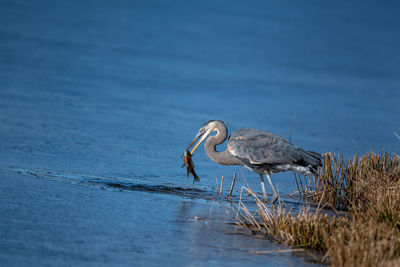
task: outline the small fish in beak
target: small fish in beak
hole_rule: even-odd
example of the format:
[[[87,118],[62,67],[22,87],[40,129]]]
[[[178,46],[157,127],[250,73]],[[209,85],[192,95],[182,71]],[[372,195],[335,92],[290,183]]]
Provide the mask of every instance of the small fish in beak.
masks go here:
[[[192,174],[194,178],[194,182],[196,182],[200,181],[199,177],[197,175],[194,170],[194,164],[192,160],[190,151],[189,150],[185,150],[183,155],[184,159],[184,163],[181,167],[186,166],[187,170],[187,176],[188,178],[190,173]]]

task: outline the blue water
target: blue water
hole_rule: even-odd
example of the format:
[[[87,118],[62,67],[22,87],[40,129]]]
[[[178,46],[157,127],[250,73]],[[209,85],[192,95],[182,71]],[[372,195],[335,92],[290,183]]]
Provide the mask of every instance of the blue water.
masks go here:
[[[201,148],[195,155],[196,171],[202,180],[194,186],[181,165],[180,155],[204,122],[211,119],[219,119],[226,122],[231,132],[240,128],[256,128],[271,131],[288,139],[293,116],[292,143],[309,150],[342,153],[347,157],[372,150],[400,153],[400,141],[392,132],[400,132],[398,103],[400,99],[400,31],[399,5],[395,0],[377,4],[371,1],[331,2],[309,1],[298,3],[287,1],[95,1],[4,1],[0,3],[0,184],[0,259],[11,265],[35,263],[98,264],[102,256],[106,263],[123,264],[168,263],[180,265],[225,264],[231,259],[237,264],[282,263],[283,258],[293,264],[310,264],[294,254],[254,255],[248,251],[277,249],[276,244],[244,234],[234,238],[225,232],[241,231],[230,224],[234,219],[225,213],[226,200],[217,199],[221,208],[209,215],[217,177],[224,176],[228,183],[235,171],[241,178],[240,167],[219,166],[209,160]],[[292,173],[281,173],[272,177],[285,197],[296,189]],[[184,190],[176,194],[158,190],[165,187],[200,188],[195,197]],[[137,188],[144,186],[145,190],[114,189],[107,185],[111,180]],[[259,190],[259,176],[243,170],[251,187]],[[64,233],[66,216],[77,217],[77,226]],[[100,208],[104,213],[85,216],[83,211]],[[54,221],[50,231],[40,230],[49,218]],[[35,236],[21,234],[27,229],[26,222],[34,222],[28,227]],[[80,196],[91,200],[82,201],[80,212],[72,212],[81,202]],[[37,203],[38,213],[29,213],[32,203]],[[238,254],[232,247],[233,243],[242,248]],[[103,182],[94,186],[87,178]],[[240,178],[234,196],[244,181]],[[193,217],[207,217],[196,222]],[[129,231],[144,226],[146,230]],[[77,257],[76,250],[86,251]],[[52,200],[62,198],[56,206]]]

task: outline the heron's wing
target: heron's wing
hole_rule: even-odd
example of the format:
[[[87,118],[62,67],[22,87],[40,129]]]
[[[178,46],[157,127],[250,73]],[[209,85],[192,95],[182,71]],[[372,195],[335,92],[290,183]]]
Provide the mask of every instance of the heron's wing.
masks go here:
[[[289,143],[283,138],[272,133],[255,129],[240,129],[232,134],[228,142],[228,149],[234,156],[248,160],[253,164],[288,164],[301,161],[303,157],[302,153],[304,150],[298,148]]]

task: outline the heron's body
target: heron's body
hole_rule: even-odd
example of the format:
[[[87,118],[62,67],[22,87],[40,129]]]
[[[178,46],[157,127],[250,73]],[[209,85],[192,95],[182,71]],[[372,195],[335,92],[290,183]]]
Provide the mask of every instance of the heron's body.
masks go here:
[[[241,129],[234,132],[229,139],[227,146],[229,152],[240,160],[246,168],[258,173],[264,173],[264,171],[268,171],[270,173],[276,173],[290,170],[304,174],[315,174],[321,162],[320,155],[316,155],[315,152],[309,152],[295,146],[287,142],[285,139],[270,132],[254,129]]]
[[[198,145],[202,142],[213,132],[217,132],[216,136],[210,136],[205,143],[205,150],[210,159],[220,164],[227,165],[241,165],[260,175],[261,182],[264,195],[266,197],[263,175],[266,175],[274,193],[273,202],[277,199],[277,193],[269,176],[270,173],[276,173],[291,170],[301,174],[317,174],[318,168],[322,166],[322,157],[318,152],[306,151],[291,144],[281,137],[269,132],[256,129],[241,129],[233,132],[228,141],[226,150],[219,152],[216,150],[216,146],[223,143],[226,140],[228,131],[225,125],[222,121],[215,120],[206,122],[200,130],[194,141],[189,145],[189,149],[202,135],[203,137],[199,142],[192,150],[191,155],[197,149]]]

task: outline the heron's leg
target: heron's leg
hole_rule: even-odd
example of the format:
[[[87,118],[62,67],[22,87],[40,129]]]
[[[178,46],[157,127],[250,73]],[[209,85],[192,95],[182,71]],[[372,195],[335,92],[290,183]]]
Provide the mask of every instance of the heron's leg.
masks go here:
[[[273,191],[273,194],[272,203],[275,203],[278,198],[278,194],[274,187],[271,179],[268,172],[266,171],[265,170],[265,174],[271,187]]]
[[[267,198],[268,200],[266,192],[265,185],[263,177],[263,174],[258,174],[260,175],[261,185],[263,193],[263,197],[266,202]]]

